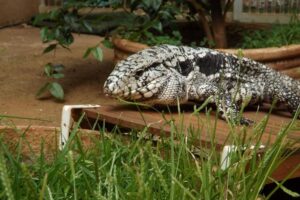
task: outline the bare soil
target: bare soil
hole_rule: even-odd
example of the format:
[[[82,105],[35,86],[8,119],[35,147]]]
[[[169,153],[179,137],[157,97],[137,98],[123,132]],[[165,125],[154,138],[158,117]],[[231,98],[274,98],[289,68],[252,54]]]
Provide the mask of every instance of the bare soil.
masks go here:
[[[64,104],[98,104],[103,105],[115,103],[110,99],[105,97],[102,92],[102,87],[106,78],[113,68],[113,51],[103,47],[104,55],[104,59],[101,63],[93,58],[83,59],[82,57],[86,49],[99,43],[102,39],[101,37],[81,34],[83,35],[74,34],[75,38],[75,42],[71,46],[71,52],[61,48],[54,53],[46,54],[42,54],[43,49],[48,45],[41,42],[38,28],[25,25],[21,25],[12,27],[0,29],[0,115],[6,115],[30,118],[37,118],[49,121],[23,120],[13,120],[16,125],[36,125],[59,126],[61,118],[61,111]],[[49,80],[43,73],[43,66],[48,62],[64,64],[66,68],[64,71],[65,77],[60,82],[65,90],[65,101],[61,102],[55,101],[50,95],[46,95],[42,100],[37,99],[35,95],[38,90],[43,84]]]

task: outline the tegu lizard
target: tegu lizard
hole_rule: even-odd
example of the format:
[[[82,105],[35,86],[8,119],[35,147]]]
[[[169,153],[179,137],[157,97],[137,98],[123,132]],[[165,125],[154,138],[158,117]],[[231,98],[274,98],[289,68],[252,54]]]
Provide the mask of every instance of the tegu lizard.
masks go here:
[[[185,46],[159,45],[149,48],[132,55],[118,63],[107,79],[104,85],[104,92],[110,96],[127,100],[141,102],[153,105],[172,105],[189,101],[197,101],[202,102],[209,98],[210,102],[215,104],[220,112],[223,119],[227,118],[237,123],[246,124],[252,123],[252,121],[243,117],[239,117],[239,111],[243,103],[249,105],[267,102],[270,103],[275,99],[279,102],[286,104],[289,111],[294,115],[300,103],[300,85],[298,81],[293,79],[274,70],[263,64],[247,58],[239,57],[229,54],[206,48],[193,48]]]

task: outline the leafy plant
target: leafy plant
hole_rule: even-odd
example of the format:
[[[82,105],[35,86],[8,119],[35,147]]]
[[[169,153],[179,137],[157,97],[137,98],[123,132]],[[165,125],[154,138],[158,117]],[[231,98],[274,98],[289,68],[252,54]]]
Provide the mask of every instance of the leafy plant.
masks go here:
[[[95,59],[96,58],[98,61],[102,61],[103,57],[103,53],[101,47],[100,49],[99,45],[97,45],[93,47],[89,47],[86,51],[83,56],[83,58],[87,58],[91,53]]]
[[[49,53],[55,51],[59,46],[69,51],[69,46],[74,42],[74,38],[72,32],[73,27],[82,27],[91,32],[92,28],[87,22],[84,17],[78,14],[79,9],[86,7],[96,7],[95,1],[79,1],[69,0],[64,3],[62,7],[51,11],[47,13],[43,13],[36,16],[33,21],[33,24],[41,24],[41,22],[51,22],[51,26],[43,26],[40,32],[41,38],[43,43],[48,43],[49,45],[44,49],[43,53]],[[64,67],[62,64],[55,64],[49,63],[44,66],[44,74],[51,80],[55,80],[51,82],[47,82],[41,87],[37,93],[36,97],[41,97],[44,93],[48,91],[54,97],[59,100],[64,100],[64,91],[62,86],[56,80],[63,78],[64,76],[62,72]],[[88,48],[84,55],[84,59],[91,53],[97,60],[102,61],[102,51],[98,45],[94,47]]]
[[[277,47],[285,45],[294,44],[299,44],[300,42],[300,20],[298,19],[296,15],[294,15],[291,19],[289,24],[285,25],[280,25],[278,24],[273,26],[271,29],[263,30],[248,31],[243,35],[243,39],[241,45],[242,48],[254,48],[273,47]]]
[[[176,15],[180,13],[177,1],[173,1],[171,0],[167,1],[157,0],[152,1],[148,0],[140,0],[142,1],[134,0],[130,1],[122,0],[115,0],[111,5],[115,8],[123,8],[129,14],[133,14],[135,17],[133,23],[123,26],[119,27],[110,34],[114,35],[118,35],[124,38],[134,41],[139,42],[150,45],[166,44],[172,44],[177,45],[181,44],[182,39],[180,33],[177,28],[174,22]]]
[[[63,100],[64,98],[64,91],[62,87],[58,82],[54,81],[52,82],[46,82],[39,90],[36,95],[38,97],[39,97],[47,91],[49,91],[52,96],[59,100]],[[62,72],[64,68],[64,66],[60,64],[54,65],[56,64],[49,63],[45,65],[44,70],[44,74],[49,78],[53,80],[57,80],[63,78],[64,76],[64,74]]]

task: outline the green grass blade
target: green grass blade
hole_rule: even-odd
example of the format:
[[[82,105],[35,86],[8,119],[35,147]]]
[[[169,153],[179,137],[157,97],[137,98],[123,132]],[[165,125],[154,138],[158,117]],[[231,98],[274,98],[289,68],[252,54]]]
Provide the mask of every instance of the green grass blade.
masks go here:
[[[6,160],[3,152],[1,148],[0,151],[0,177],[2,184],[3,188],[4,186],[4,191],[8,200],[14,200],[14,196],[12,188],[11,181],[9,177],[8,171],[7,169]]]

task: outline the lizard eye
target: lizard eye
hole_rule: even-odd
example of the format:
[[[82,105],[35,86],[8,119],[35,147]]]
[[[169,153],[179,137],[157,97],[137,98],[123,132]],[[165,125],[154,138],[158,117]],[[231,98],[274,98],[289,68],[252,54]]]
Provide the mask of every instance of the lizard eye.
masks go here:
[[[143,72],[142,70],[138,70],[140,71],[136,71],[135,78],[138,78],[142,76]]]
[[[134,75],[136,79],[137,79],[142,76],[145,72],[150,70],[160,65],[162,63],[156,62],[152,63],[151,65],[147,66],[142,69],[138,69],[135,73],[135,75]]]

